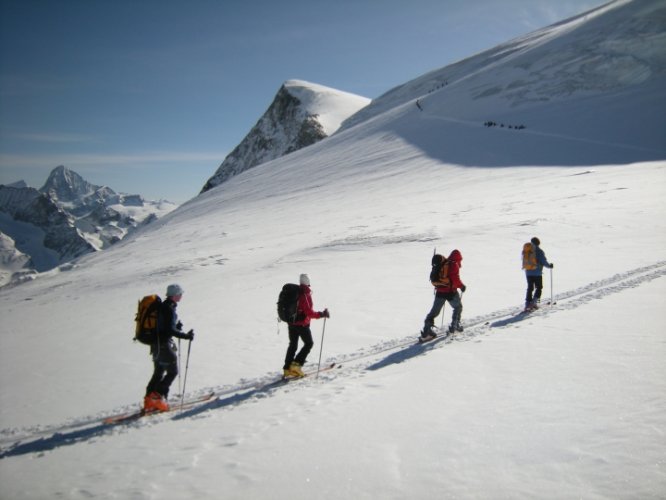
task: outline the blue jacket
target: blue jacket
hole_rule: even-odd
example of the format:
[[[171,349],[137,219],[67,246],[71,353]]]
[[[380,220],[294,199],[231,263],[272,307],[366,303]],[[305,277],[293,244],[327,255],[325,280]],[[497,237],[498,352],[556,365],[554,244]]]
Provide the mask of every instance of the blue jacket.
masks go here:
[[[544,251],[540,247],[535,245],[536,253],[537,264],[537,268],[533,270],[525,270],[526,276],[541,276],[542,274],[543,267],[552,268],[552,264],[547,261]]]

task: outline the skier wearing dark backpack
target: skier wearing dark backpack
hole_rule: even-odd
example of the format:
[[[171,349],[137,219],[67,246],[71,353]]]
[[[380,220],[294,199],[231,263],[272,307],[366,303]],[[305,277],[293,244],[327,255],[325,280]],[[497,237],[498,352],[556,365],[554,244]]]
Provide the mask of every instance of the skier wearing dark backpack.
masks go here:
[[[463,308],[461,297],[457,290],[465,292],[466,287],[460,279],[459,270],[461,266],[462,258],[460,251],[456,249],[450,255],[447,259],[440,255],[433,256],[431,277],[431,281],[435,289],[435,298],[431,310],[426,317],[423,330],[421,333],[420,341],[425,341],[433,339],[437,336],[433,328],[435,319],[440,313],[447,300],[453,308],[452,320],[447,333],[462,332],[463,328],[460,323]]]
[[[313,304],[310,285],[310,280],[307,274],[301,274],[299,279],[300,287],[300,293],[298,298],[296,318],[294,322],[289,322],[288,326],[289,334],[289,345],[286,354],[283,368],[285,377],[302,377],[305,375],[302,368],[314,344],[310,327],[310,319],[330,318],[328,309],[318,312],[313,309]],[[297,355],[298,343],[299,338],[303,341],[303,346]]]
[[[182,297],[183,289],[177,283],[167,286],[167,298],[161,303],[157,319],[157,338],[151,345],[151,350],[154,366],[154,372],[147,386],[144,402],[144,410],[148,412],[153,411],[166,411],[170,408],[167,402],[169,387],[178,374],[178,365],[175,345],[172,337],[191,341],[194,337],[193,329],[186,333],[182,332],[182,324],[178,319],[176,308]]]

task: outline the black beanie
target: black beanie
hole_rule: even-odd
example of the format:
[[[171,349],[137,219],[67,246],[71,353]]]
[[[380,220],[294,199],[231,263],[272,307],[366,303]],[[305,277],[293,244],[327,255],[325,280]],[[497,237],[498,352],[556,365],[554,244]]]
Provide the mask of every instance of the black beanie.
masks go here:
[[[537,246],[540,246],[540,241],[537,237],[533,237],[530,242]]]

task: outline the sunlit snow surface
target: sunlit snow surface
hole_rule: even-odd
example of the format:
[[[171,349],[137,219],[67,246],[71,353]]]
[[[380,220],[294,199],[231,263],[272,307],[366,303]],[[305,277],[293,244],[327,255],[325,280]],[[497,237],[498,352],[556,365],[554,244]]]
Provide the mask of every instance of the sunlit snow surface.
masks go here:
[[[629,498],[662,498],[666,489],[666,352],[663,299],[666,288],[666,165],[663,142],[617,134],[649,119],[645,129],[664,129],[664,118],[653,109],[663,101],[663,69],[634,86],[528,105],[492,115],[501,98],[492,98],[474,115],[446,114],[446,88],[423,97],[423,112],[408,100],[311,147],[249,171],[195,199],[113,248],[21,286],[0,292],[2,323],[0,370],[0,490],[2,498],[226,498],[230,499]],[[147,348],[131,343],[134,310],[139,296],[163,290],[174,281],[186,290],[178,311],[186,329],[195,329],[187,379],[188,394],[216,390],[221,396],[203,406],[114,427],[99,425],[94,419],[138,407],[152,367]],[[330,321],[313,321],[315,345],[306,368],[315,368],[322,348],[322,362],[342,364],[321,376],[267,389],[261,385],[279,376],[287,343],[286,327],[276,324],[275,302],[282,283],[296,281],[302,271],[310,274],[316,309],[330,308]],[[433,300],[428,277],[432,250],[447,254],[456,247],[463,253],[464,333],[419,347],[415,339]],[[524,299],[525,279],[520,267],[520,246],[536,234],[555,269],[546,272],[543,302],[557,301],[529,317],[516,317]],[[484,120],[509,121],[528,125],[522,130],[483,126]],[[641,11],[648,2],[624,4],[625,15]],[[576,118],[563,125],[566,110],[576,110]],[[603,99],[616,106],[596,114]]]

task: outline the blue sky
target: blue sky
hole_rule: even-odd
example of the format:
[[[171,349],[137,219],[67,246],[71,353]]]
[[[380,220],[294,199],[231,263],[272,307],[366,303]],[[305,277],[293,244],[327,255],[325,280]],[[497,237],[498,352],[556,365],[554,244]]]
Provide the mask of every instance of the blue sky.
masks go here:
[[[24,179],[32,187],[41,187],[52,168],[62,164],[76,171],[90,182],[153,199],[165,198],[180,203],[196,195],[207,179],[262,115],[284,80],[301,79],[373,98],[432,69],[439,68],[529,32],[605,3],[598,0],[341,0],[331,1],[301,0],[0,0],[0,184]]]

